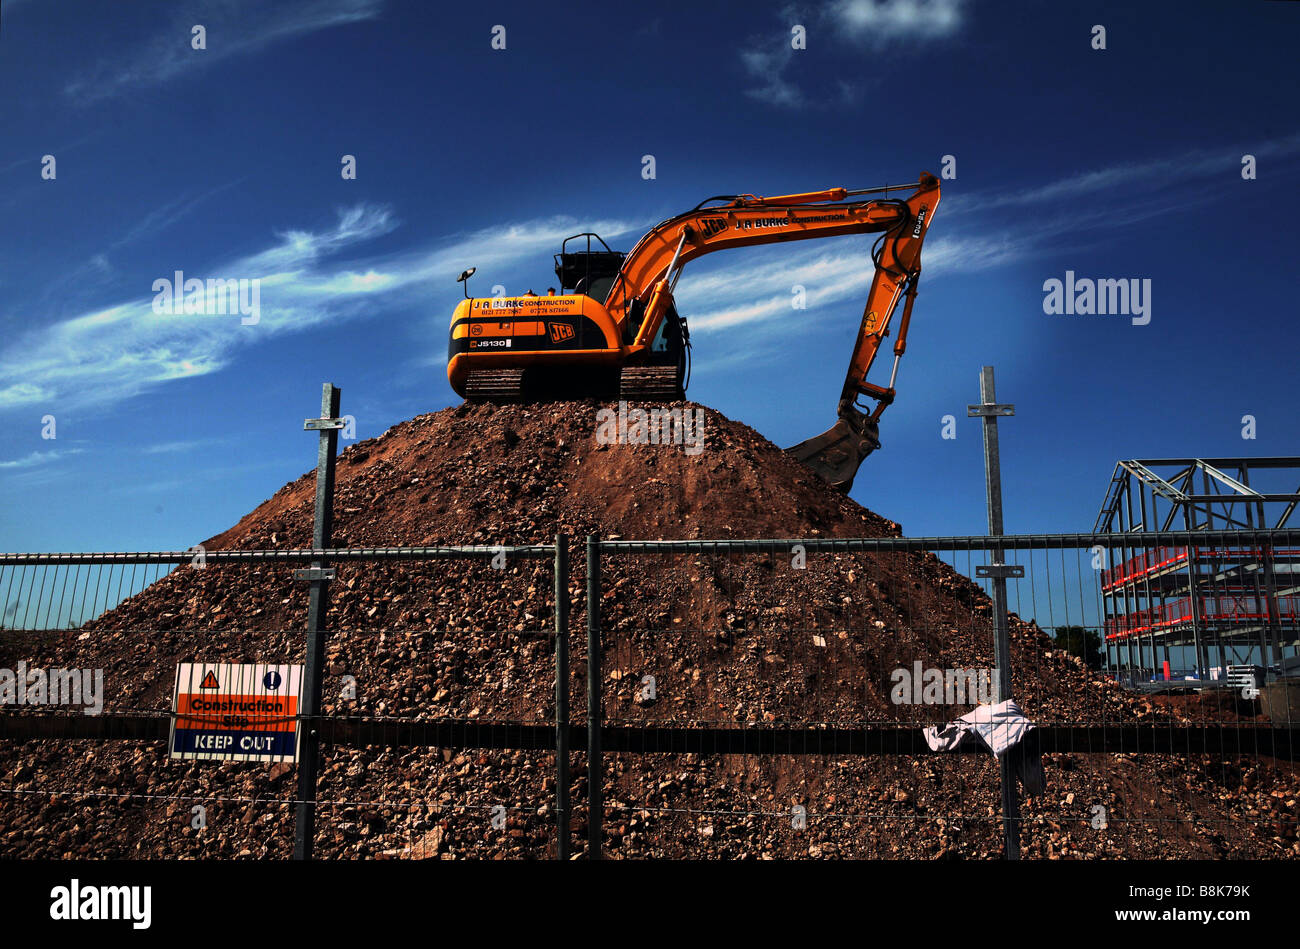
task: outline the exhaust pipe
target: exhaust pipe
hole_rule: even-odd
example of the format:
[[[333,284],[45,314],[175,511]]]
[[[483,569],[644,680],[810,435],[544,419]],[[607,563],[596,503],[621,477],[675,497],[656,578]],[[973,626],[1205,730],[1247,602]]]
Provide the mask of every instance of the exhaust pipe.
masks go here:
[[[859,467],[869,454],[880,447],[877,421],[847,401],[840,404],[838,421],[825,432],[785,450],[797,460],[810,468],[840,492],[847,494],[850,490]]]

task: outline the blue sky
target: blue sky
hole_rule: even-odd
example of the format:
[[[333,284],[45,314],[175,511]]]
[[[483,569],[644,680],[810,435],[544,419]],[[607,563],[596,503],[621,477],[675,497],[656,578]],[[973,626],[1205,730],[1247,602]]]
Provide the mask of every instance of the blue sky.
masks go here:
[[[898,400],[882,419],[883,447],[861,469],[852,496],[916,534],[980,533],[985,529],[979,423],[964,416],[982,364],[996,365],[1000,399],[1017,403],[1017,417],[1001,423],[1008,531],[1090,530],[1117,457],[1294,454],[1300,441],[1294,390],[1299,134],[1295,56],[1300,5],[1276,3],[1007,3],[840,0],[813,4],[441,5],[393,0],[103,2],[3,0],[0,52],[0,547],[8,550],[183,548],[224,529],[314,462],[315,437],[300,430],[326,380],[336,383],[363,439],[414,415],[459,403],[445,379],[446,331],[462,268],[477,266],[474,291],[546,289],[560,238],[590,228],[626,251],[647,226],[717,193],[774,193],[903,182],[956,158],[929,239]],[[787,446],[829,426],[871,271],[866,236],[716,254],[689,267],[676,293],[696,342],[692,396]],[[179,269],[188,276],[261,279],[261,320],[152,313],[152,282]],[[1150,279],[1152,318],[1045,315],[1043,283],[1070,270],[1081,277]],[[792,285],[807,287],[808,309],[789,308]],[[205,25],[207,49],[190,49],[192,25]],[[342,155],[356,155],[357,179],[340,177]],[[794,24],[806,27],[807,49],[790,48]],[[1256,156],[1257,178],[1242,180],[1244,154]],[[946,414],[956,416],[956,440],[940,437]],[[1093,26],[1106,27],[1106,50],[1092,49]],[[1245,414],[1256,417],[1256,439],[1240,437]],[[654,155],[656,178],[642,179],[642,155]],[[42,179],[44,155],[55,156],[57,178]],[[41,438],[45,415],[56,417],[56,439]],[[491,49],[495,25],[505,26],[506,49]]]

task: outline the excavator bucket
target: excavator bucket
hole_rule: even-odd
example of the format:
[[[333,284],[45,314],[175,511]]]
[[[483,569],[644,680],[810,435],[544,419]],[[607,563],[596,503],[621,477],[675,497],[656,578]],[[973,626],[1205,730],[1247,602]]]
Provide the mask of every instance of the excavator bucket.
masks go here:
[[[880,447],[877,422],[868,415],[852,407],[843,407],[836,423],[824,433],[804,441],[786,450],[796,459],[813,470],[838,490],[847,494],[851,488],[859,466],[870,453]]]

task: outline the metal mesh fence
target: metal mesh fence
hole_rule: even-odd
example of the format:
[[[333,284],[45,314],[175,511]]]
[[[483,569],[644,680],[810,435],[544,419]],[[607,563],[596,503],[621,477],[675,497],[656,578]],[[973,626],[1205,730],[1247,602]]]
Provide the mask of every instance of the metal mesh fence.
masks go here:
[[[90,564],[41,563],[37,564],[0,565],[0,630],[46,630],[75,629],[145,589],[175,569],[173,565],[156,563]]]
[[[784,730],[811,753],[843,732],[874,732],[878,751],[859,754],[664,756],[649,762],[623,754],[608,755],[609,788],[602,847],[607,855],[682,856],[986,857],[1001,854],[998,770],[991,754],[931,754],[915,731],[945,724],[996,698],[990,568],[999,562],[1024,571],[1009,583],[1011,693],[1044,739],[1045,789],[1024,795],[1018,833],[1026,857],[1275,857],[1300,855],[1296,834],[1295,710],[1284,698],[1269,705],[1268,693],[1294,694],[1295,684],[1275,665],[1258,695],[1201,667],[1193,679],[1148,663],[1161,688],[1136,691],[1116,649],[1106,650],[1107,619],[1117,608],[1106,600],[1103,577],[1117,539],[1062,536],[1008,539],[1004,556],[995,559],[990,542],[931,538],[939,553],[925,553],[926,540],[899,542],[902,550],[826,542],[818,553],[795,541],[609,545],[644,570],[656,561],[687,583],[656,607],[604,617],[606,725],[645,728],[649,741],[672,726],[741,729]],[[1251,632],[1284,657],[1296,653],[1295,637],[1279,626]],[[648,827],[673,827],[653,842]]]
[[[995,857],[1002,853],[999,763],[979,742],[935,754],[923,737],[997,697],[990,567],[1024,567],[1008,584],[1011,693],[1036,728],[1047,785],[1023,796],[1016,832],[1025,857],[1297,857],[1294,683],[1284,668],[1297,643],[1284,623],[1241,632],[1267,659],[1249,688],[1200,664],[1188,680],[1154,662],[1132,667],[1105,637],[1116,607],[1106,588],[1121,538],[1059,535],[1000,539],[1001,559],[986,538],[598,544],[599,576],[563,570],[564,606],[557,617],[553,547],[215,552],[201,568],[188,554],[0,555],[0,588],[26,591],[3,602],[48,605],[11,618],[0,638],[0,669],[54,670],[103,673],[102,708],[9,700],[0,711],[0,847],[11,857],[120,856],[288,858],[294,850],[295,764],[168,760],[175,672],[178,662],[302,663],[308,596],[294,568],[324,559],[333,565],[319,715],[299,720],[322,735],[314,840],[320,857],[553,859],[565,848],[610,857],[832,858]],[[588,598],[599,605],[597,662],[589,663],[583,641]],[[567,710],[557,727],[556,656],[563,644]],[[589,751],[595,751],[601,781],[589,781]],[[1224,543],[1223,538],[1185,536],[1182,543]]]

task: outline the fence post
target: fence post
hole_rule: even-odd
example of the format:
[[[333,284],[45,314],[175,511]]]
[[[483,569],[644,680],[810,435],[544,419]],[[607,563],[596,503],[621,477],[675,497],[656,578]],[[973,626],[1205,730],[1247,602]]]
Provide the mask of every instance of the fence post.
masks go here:
[[[601,859],[602,841],[603,804],[602,795],[603,771],[601,755],[601,726],[603,715],[601,687],[600,596],[600,541],[598,535],[588,535],[586,548],[587,608],[587,680],[588,860]]]
[[[321,705],[326,613],[328,606],[329,583],[334,571],[323,558],[313,560],[309,569],[295,571],[295,578],[310,580],[306,651],[303,690],[300,712],[309,721],[301,736],[295,828],[294,860],[311,860],[313,856],[316,790],[319,761],[319,734],[311,718],[318,715]],[[329,383],[324,383],[322,393],[321,418],[304,420],[304,430],[319,430],[318,459],[313,538],[313,549],[327,548],[331,545],[335,463],[338,433],[345,422],[339,417],[341,390]]]
[[[569,604],[568,589],[568,537],[560,532],[555,539],[554,583],[556,643],[555,647],[556,689],[556,747],[557,781],[556,801],[557,815],[557,860],[568,860],[570,855],[569,826],[569,654],[568,629]]]
[[[998,537],[1004,533],[997,417],[1014,415],[1014,405],[996,403],[993,366],[986,366],[981,368],[980,383],[981,404],[968,406],[968,417],[982,417],[987,505],[990,537]],[[991,561],[983,572],[992,579],[995,660],[998,671],[998,703],[1011,697],[1011,668],[1010,663],[1006,580],[1016,569],[1004,564],[1004,549],[995,546],[990,553]],[[1019,860],[1019,809],[1018,792],[1010,755],[1005,753],[999,760],[1002,807],[1005,834],[1004,855],[1007,860]]]

